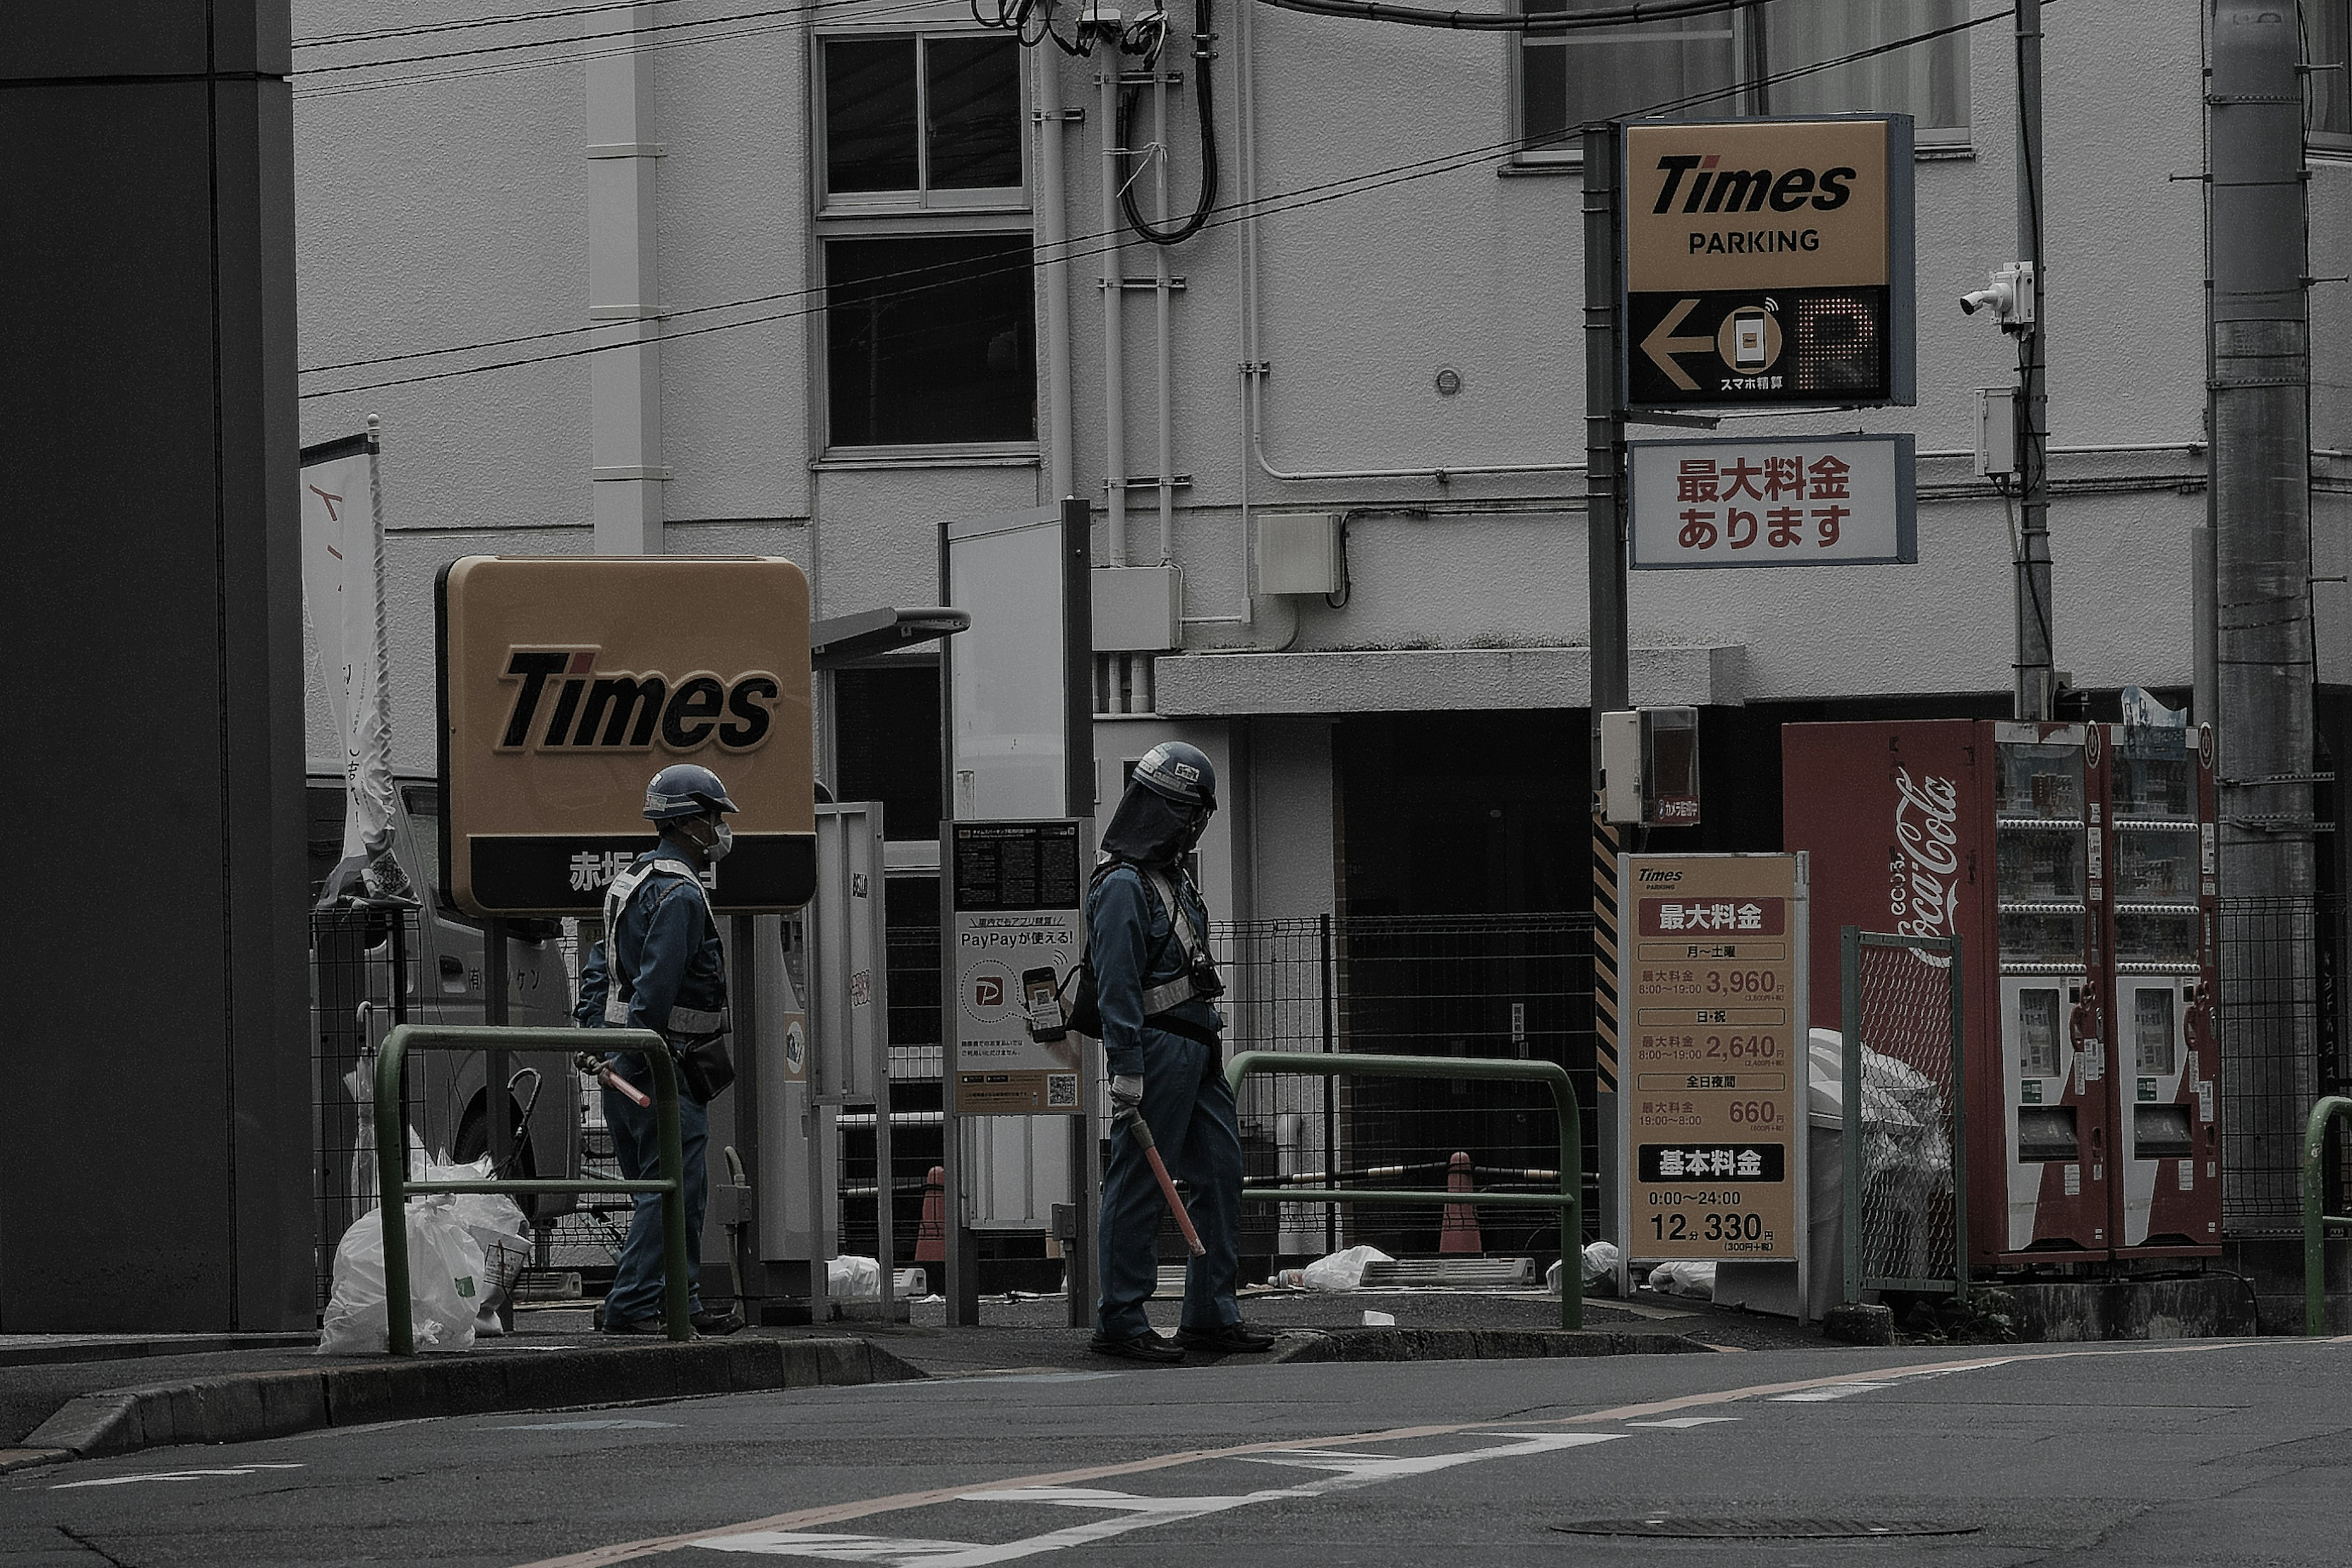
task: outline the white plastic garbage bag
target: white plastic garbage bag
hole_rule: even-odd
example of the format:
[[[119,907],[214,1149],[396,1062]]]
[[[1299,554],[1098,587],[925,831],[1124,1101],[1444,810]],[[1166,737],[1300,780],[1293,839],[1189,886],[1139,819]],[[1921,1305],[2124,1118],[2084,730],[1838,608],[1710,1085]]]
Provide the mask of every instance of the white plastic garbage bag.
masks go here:
[[[834,1300],[878,1300],[881,1292],[879,1265],[876,1258],[845,1254],[827,1262],[827,1295]]]
[[[530,1258],[531,1243],[528,1220],[518,1202],[504,1194],[449,1194],[457,1218],[482,1253],[476,1334],[492,1338],[505,1331],[499,1314]],[[457,1164],[425,1163],[421,1179],[429,1182],[491,1179],[493,1166],[488,1154],[473,1162]]]
[[[405,1207],[414,1343],[418,1350],[456,1351],[474,1345],[484,1255],[457,1215],[454,1198],[442,1195],[412,1199]],[[383,1354],[390,1349],[381,1210],[372,1210],[354,1222],[339,1243],[333,1268],[331,1298],[323,1319],[319,1354]]]
[[[1652,1290],[1665,1294],[1678,1294],[1711,1300],[1714,1292],[1717,1265],[1711,1261],[1681,1260],[1664,1263],[1654,1268],[1649,1276],[1648,1286]]]
[[[1389,1255],[1369,1245],[1360,1245],[1320,1258],[1301,1270],[1301,1282],[1306,1289],[1320,1290],[1346,1290],[1360,1288],[1366,1267],[1370,1263],[1393,1261]]]

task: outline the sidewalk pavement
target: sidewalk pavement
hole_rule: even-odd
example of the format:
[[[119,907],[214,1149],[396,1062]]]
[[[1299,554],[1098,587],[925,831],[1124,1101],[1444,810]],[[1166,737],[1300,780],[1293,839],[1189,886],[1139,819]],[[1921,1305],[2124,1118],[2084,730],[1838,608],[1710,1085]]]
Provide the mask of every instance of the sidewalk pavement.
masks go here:
[[[522,1307],[512,1335],[479,1341],[473,1352],[411,1357],[319,1357],[313,1334],[110,1335],[0,1335],[0,1471],[179,1444],[241,1442],[317,1428],[501,1411],[591,1407],[784,1388],[949,1377],[1129,1367],[1087,1351],[1088,1330],[1068,1327],[1066,1301],[1060,1295],[984,1300],[978,1326],[950,1327],[936,1298],[913,1304],[908,1323],[851,1320],[814,1328],[762,1329],[682,1344],[596,1334],[586,1301]],[[1583,1331],[1559,1330],[1558,1300],[1538,1292],[1428,1289],[1328,1293],[1252,1290],[1243,1298],[1249,1321],[1283,1333],[1270,1361],[1485,1359],[1750,1350],[1824,1344],[1819,1330],[1680,1298],[1587,1299]],[[1162,1330],[1174,1328],[1175,1301],[1155,1302]],[[1367,1327],[1368,1311],[1395,1320]]]

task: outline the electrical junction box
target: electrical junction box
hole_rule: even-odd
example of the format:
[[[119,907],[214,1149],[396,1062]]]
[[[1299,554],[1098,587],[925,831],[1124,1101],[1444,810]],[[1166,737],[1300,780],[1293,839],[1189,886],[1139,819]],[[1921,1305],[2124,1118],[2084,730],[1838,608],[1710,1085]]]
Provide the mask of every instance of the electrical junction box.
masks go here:
[[[1603,818],[1613,823],[1662,826],[1696,826],[1700,821],[1697,710],[1689,706],[1602,712],[1600,737],[1603,781]]]
[[[1258,513],[1255,554],[1258,593],[1265,595],[1328,595],[1339,592],[1341,584],[1339,514],[1330,512]]]
[[[1982,477],[2014,478],[2018,470],[2015,418],[2015,395],[2011,388],[1979,389],[1977,394],[1977,429],[1976,470]]]
[[[1100,567],[1091,571],[1094,648],[1098,652],[1163,652],[1181,646],[1178,573],[1173,566]]]

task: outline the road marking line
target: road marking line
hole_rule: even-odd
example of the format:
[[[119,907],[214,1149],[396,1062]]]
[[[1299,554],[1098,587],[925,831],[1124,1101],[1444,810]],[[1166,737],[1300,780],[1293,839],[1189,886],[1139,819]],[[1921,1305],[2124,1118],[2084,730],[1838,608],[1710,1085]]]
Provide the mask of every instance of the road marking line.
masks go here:
[[[677,1429],[683,1424],[671,1422],[623,1419],[583,1419],[574,1421],[515,1425],[488,1427],[484,1430],[527,1431],[585,1431],[656,1429]]]
[[[239,1467],[155,1472],[53,1484],[47,1489],[69,1489],[125,1485],[144,1482],[184,1482],[216,1477],[239,1477],[261,1471],[285,1470],[306,1468],[302,1463],[280,1462]]]
[[[1441,1423],[1327,1436],[1264,1441],[1210,1449],[1188,1449],[1118,1463],[1010,1479],[996,1486],[1065,1485],[1141,1474],[1206,1461],[1308,1447],[1401,1441],[1471,1432],[1546,1426],[1620,1424],[1823,1386],[1995,1368],[2020,1361],[2076,1359],[2097,1355],[2187,1353],[2235,1349],[2284,1349],[2328,1342],[2277,1339],[2044,1352],[2022,1350],[1958,1361],[1933,1362],[1674,1396],[1545,1421],[1523,1417]],[[520,1568],[600,1568],[709,1542],[761,1532],[790,1531],[957,1500],[976,1489],[969,1483],[810,1507],[737,1523],[617,1543],[524,1564]]]
[[[1628,1426],[1638,1427],[1677,1429],[1685,1429],[1717,1424],[1735,1424],[1742,1418],[1725,1416],[1685,1416],[1658,1420],[1628,1422]]]
[[[1324,1479],[1238,1494],[1166,1497],[1071,1486],[1019,1486],[966,1492],[959,1500],[1008,1502],[1107,1511],[1110,1516],[1009,1542],[989,1543],[774,1531],[695,1542],[702,1549],[740,1553],[810,1557],[887,1564],[890,1568],[981,1568],[1275,1500],[1310,1499],[1488,1460],[1528,1456],[1615,1440],[1619,1433],[1501,1433],[1511,1441],[1467,1450],[1420,1456],[1372,1455],[1324,1448],[1286,1450],[1245,1457],[1249,1462],[1295,1466],[1330,1472]]]
[[[1895,1385],[1892,1383],[1877,1382],[1856,1382],[1835,1386],[1801,1391],[1772,1396],[1772,1402],[1824,1403],[1844,1398],[1856,1394],[1877,1391]]]

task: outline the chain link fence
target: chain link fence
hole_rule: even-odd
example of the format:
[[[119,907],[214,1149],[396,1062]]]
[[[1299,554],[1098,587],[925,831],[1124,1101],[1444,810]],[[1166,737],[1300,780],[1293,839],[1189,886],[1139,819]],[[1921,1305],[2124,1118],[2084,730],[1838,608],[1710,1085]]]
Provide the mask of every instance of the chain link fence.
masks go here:
[[[1844,1092],[1841,1149],[1847,1300],[1882,1289],[1965,1292],[1965,1122],[1958,940],[1901,937],[1844,930],[1843,965],[1844,1038],[1839,1081]]]

